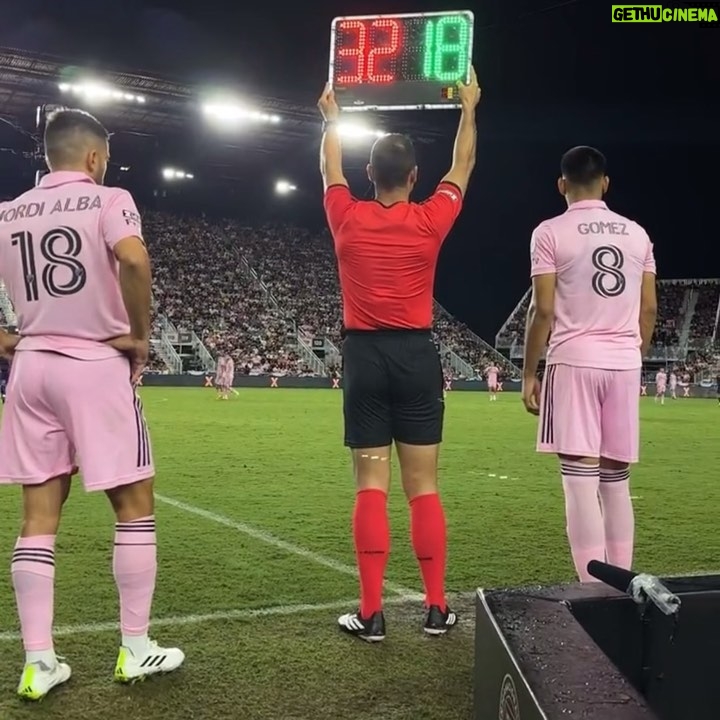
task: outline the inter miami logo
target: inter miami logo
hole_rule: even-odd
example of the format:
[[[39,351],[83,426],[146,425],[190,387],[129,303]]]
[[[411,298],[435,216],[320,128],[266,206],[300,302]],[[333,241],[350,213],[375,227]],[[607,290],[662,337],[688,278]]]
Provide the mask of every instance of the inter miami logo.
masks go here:
[[[520,712],[517,694],[514,682],[509,674],[504,677],[500,692],[499,713],[498,720],[520,720]]]

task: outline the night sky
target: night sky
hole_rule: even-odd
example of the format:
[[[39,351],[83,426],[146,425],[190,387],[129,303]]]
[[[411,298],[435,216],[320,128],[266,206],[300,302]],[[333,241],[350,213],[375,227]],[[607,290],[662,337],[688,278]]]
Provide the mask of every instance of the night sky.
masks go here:
[[[528,244],[531,231],[541,219],[562,212],[564,206],[554,187],[561,153],[574,144],[592,144],[607,154],[612,187],[607,199],[614,209],[644,224],[655,242],[660,277],[720,277],[720,251],[716,217],[720,164],[720,30],[680,25],[612,25],[610,4],[597,0],[487,0],[477,3],[375,1],[330,3],[184,1],[98,0],[5,0],[1,5],[0,45],[56,55],[74,64],[150,73],[199,84],[233,82],[253,93],[313,104],[327,76],[330,21],[336,15],[442,10],[473,9],[476,15],[475,62],[484,92],[479,111],[479,158],[462,217],[442,252],[435,294],[445,306],[490,340],[528,285]],[[308,153],[302,216],[317,220],[322,207],[316,160]],[[421,166],[422,190],[428,191],[448,167],[434,152]],[[448,156],[456,114],[427,112],[420,120],[447,132],[448,143],[439,149]],[[368,189],[360,176],[350,172],[351,183],[360,196]],[[393,130],[402,130],[403,114],[396,115]],[[239,218],[244,214],[241,205],[233,209]]]

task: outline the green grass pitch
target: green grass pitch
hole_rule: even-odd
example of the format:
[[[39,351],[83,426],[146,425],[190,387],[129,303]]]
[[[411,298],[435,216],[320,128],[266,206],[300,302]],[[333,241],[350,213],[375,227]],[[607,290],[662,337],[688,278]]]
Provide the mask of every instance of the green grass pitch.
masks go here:
[[[328,390],[243,390],[228,402],[218,402],[211,390],[148,388],[141,391],[153,439],[158,476],[159,578],[154,609],[156,639],[185,649],[186,665],[177,674],[129,687],[115,686],[111,680],[117,645],[117,601],[111,574],[113,519],[107,500],[73,489],[57,544],[56,624],[61,628],[56,647],[73,664],[73,680],[36,707],[25,707],[13,696],[22,663],[8,564],[20,516],[19,491],[0,488],[0,564],[8,569],[0,575],[0,719],[46,718],[65,720],[338,720],[342,718],[397,720],[462,720],[471,718],[473,643],[472,607],[466,595],[457,600],[462,625],[446,639],[423,638],[419,603],[403,596],[421,588],[409,541],[407,508],[397,483],[391,497],[393,542],[388,574],[388,640],[379,646],[369,646],[340,635],[335,626],[337,612],[351,608],[357,593],[349,519],[354,495],[348,454],[341,446],[341,393]],[[555,459],[534,454],[535,420],[523,411],[518,393],[506,393],[492,404],[485,393],[457,392],[448,395],[446,433],[440,472],[450,538],[448,585],[451,592],[468,593],[475,588],[567,581],[573,576],[564,533],[563,503]],[[660,407],[642,398],[643,462],[632,472],[637,514],[637,567],[660,574],[713,570],[717,563],[717,525],[707,502],[716,495],[717,472],[714,435],[720,411],[715,401],[682,399]]]

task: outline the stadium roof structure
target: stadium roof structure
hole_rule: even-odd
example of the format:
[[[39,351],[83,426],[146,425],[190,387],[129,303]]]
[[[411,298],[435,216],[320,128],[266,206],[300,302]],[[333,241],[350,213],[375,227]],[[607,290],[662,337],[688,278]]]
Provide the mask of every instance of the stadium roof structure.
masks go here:
[[[143,96],[147,102],[112,102],[95,107],[74,98],[72,104],[93,112],[119,137],[133,136],[137,152],[147,153],[148,147],[163,151],[166,161],[175,156],[216,169],[223,167],[232,175],[231,167],[241,160],[240,166],[246,173],[249,162],[271,156],[303,156],[304,164],[309,154],[315,155],[318,146],[320,125],[317,110],[311,105],[301,105],[272,97],[245,97],[255,110],[281,117],[278,124],[262,124],[244,132],[215,132],[207,126],[201,113],[202,87],[139,72],[116,71],[104,68],[86,68],[72,65],[60,58],[40,55],[13,48],[0,48],[0,118],[26,134],[35,133],[37,107],[45,105],[61,105],[68,102],[58,87],[62,81],[71,82],[86,76],[97,77],[118,90]],[[404,128],[419,144],[432,144],[444,134],[425,123],[408,123],[403,117]],[[390,129],[391,120],[386,116],[384,128]]]

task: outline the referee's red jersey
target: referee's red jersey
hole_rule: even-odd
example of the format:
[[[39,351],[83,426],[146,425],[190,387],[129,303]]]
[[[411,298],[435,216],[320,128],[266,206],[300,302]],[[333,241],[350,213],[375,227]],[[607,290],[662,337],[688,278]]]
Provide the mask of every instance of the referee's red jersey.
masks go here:
[[[331,185],[325,193],[324,204],[337,255],[343,303],[344,328],[350,330],[401,329],[428,329],[432,327],[434,278],[439,251],[462,208],[462,193],[454,183],[442,182],[431,197],[423,203],[399,202],[387,207],[375,200],[361,201],[354,198],[346,185]]]

